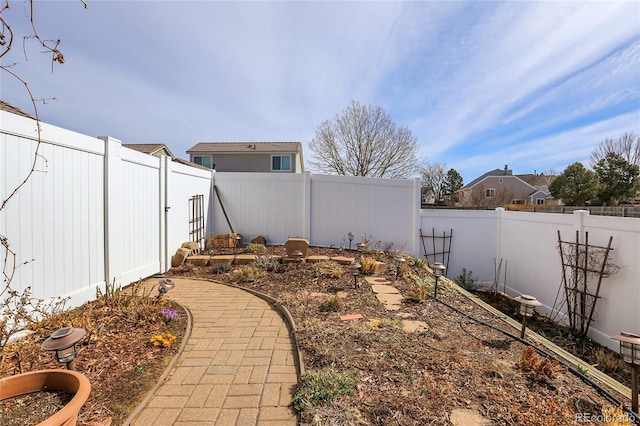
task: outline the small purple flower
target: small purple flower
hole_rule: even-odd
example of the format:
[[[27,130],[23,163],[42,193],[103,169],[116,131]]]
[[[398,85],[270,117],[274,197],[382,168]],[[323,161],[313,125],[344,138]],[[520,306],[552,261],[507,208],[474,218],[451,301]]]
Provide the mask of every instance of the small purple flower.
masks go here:
[[[162,316],[162,320],[167,324],[174,322],[178,317],[178,311],[169,309],[167,308],[163,308],[161,312]]]

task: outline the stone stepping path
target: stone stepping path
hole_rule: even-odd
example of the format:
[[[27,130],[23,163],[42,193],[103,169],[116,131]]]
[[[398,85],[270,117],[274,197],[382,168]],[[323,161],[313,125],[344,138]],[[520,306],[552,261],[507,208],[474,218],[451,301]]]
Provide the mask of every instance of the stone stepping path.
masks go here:
[[[397,311],[401,309],[401,301],[404,299],[397,289],[391,285],[392,283],[386,279],[378,276],[379,277],[365,277],[365,281],[371,285],[372,290],[375,294],[377,299],[383,304],[386,310],[391,311]]]
[[[393,286],[391,282],[383,277],[377,276],[369,277],[365,277],[365,281],[371,285],[372,290],[375,294],[377,299],[383,304],[386,310],[391,311],[399,311],[401,308],[401,304],[404,299],[397,289]],[[427,330],[427,325],[425,322],[405,319],[412,316],[411,314],[398,312],[396,316],[403,318],[402,323],[403,331],[409,333],[417,333]]]

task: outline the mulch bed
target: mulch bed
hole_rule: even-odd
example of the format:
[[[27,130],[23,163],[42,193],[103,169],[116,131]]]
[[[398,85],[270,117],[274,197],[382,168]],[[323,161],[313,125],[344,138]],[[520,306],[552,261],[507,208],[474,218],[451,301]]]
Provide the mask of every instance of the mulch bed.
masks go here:
[[[547,361],[540,355],[528,352],[526,346],[497,330],[502,329],[514,334],[519,333],[471,301],[445,285],[438,292],[438,299],[450,307],[429,296],[420,303],[408,299],[413,289],[411,280],[395,279],[395,273],[383,273],[405,298],[399,311],[387,311],[376,298],[370,287],[358,276],[359,286],[354,286],[354,279],[348,271],[340,278],[332,278],[318,271],[317,265],[288,263],[263,277],[244,283],[236,283],[240,266],[234,266],[231,271],[222,273],[215,266],[173,268],[167,275],[193,276],[242,285],[279,299],[291,312],[297,327],[296,335],[307,370],[332,369],[347,374],[355,369],[358,373],[358,384],[353,394],[340,397],[323,406],[306,408],[300,415],[304,424],[390,424],[409,425],[448,424],[454,410],[467,409],[482,416],[492,424],[563,425],[580,423],[577,419],[582,415],[599,416],[602,409],[616,405],[556,361]],[[362,255],[352,251],[310,247],[306,255],[352,256],[360,261]],[[423,321],[425,326],[416,333],[402,332],[402,321]],[[376,252],[367,254],[391,265],[396,265],[395,255]],[[340,316],[362,314],[362,320],[342,321]],[[284,255],[283,247],[269,247],[269,255]],[[431,276],[426,270],[413,268],[422,278]],[[232,253],[232,248],[215,253]]]

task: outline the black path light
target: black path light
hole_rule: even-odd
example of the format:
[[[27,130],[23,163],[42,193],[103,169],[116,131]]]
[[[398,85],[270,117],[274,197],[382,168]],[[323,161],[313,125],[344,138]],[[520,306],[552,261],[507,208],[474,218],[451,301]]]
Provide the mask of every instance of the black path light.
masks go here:
[[[349,232],[347,235],[349,240],[349,250],[351,250],[352,244],[353,239],[355,238],[355,234],[353,232]]]
[[[398,278],[401,268],[405,265],[406,261],[405,257],[399,256],[397,258],[396,272],[395,275],[395,280],[398,280]]]
[[[522,326],[521,333],[520,337],[523,339],[525,335],[526,324],[528,318],[533,316],[535,308],[542,305],[535,297],[528,295],[524,294],[520,296],[513,299],[520,303],[520,307],[519,312],[522,317]]]
[[[359,243],[357,243],[356,247],[358,252],[364,252],[366,251],[366,247],[367,245],[363,242]]]
[[[443,276],[446,269],[445,265],[439,262],[434,262],[434,263],[430,265],[433,273],[435,277],[434,298],[437,298],[438,282],[440,277]]]
[[[295,257],[294,258],[296,265],[298,265],[302,262],[302,258],[303,254],[300,250],[296,250],[291,254]]]
[[[55,351],[55,356],[58,362],[65,363],[68,370],[73,370],[75,360],[79,351],[77,343],[86,335],[86,331],[81,328],[66,327],[58,330],[51,334],[42,344],[42,349],[48,351]]]
[[[167,278],[163,278],[159,280],[158,285],[158,291],[160,296],[164,295],[175,287],[175,284],[171,279]]]
[[[358,288],[358,281],[357,281],[361,266],[359,263],[354,262],[350,264],[348,268],[351,272],[351,273],[354,278],[354,288]]]
[[[640,414],[638,407],[638,368],[640,365],[640,335],[628,332],[623,332],[611,338],[620,342],[620,353],[622,354],[624,362],[628,364],[631,368],[632,407],[632,409],[635,413]]]

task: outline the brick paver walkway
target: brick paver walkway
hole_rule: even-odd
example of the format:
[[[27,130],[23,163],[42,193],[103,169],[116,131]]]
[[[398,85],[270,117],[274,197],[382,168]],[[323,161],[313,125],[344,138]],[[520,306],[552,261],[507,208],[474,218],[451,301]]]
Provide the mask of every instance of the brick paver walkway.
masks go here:
[[[278,313],[265,301],[245,291],[212,282],[179,278],[173,280],[176,285],[165,297],[173,299],[190,309],[193,317],[192,333],[172,372],[133,421],[131,425],[248,425],[274,426],[276,425],[296,425],[296,415],[288,408],[297,382],[297,376],[292,343],[287,326]],[[154,287],[158,284],[156,280],[149,280],[148,285]]]

